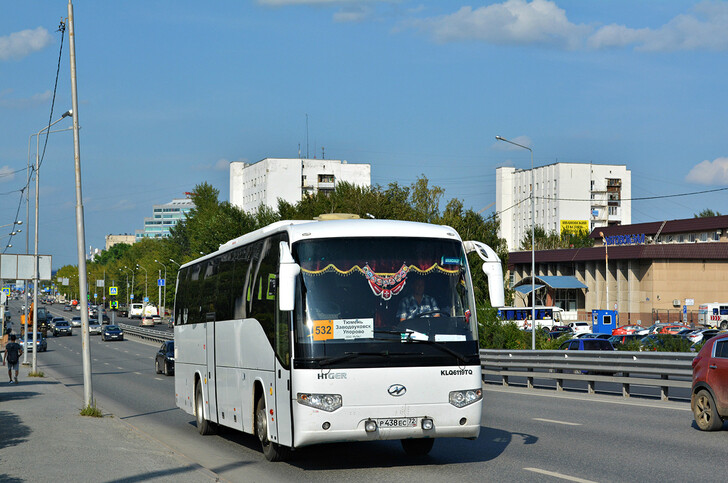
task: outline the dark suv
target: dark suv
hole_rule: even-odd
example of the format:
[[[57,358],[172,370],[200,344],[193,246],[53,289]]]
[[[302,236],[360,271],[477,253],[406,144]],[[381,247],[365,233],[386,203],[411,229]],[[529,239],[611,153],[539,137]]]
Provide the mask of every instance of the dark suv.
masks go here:
[[[612,351],[615,349],[607,339],[583,338],[581,339],[573,339],[562,343],[559,348],[561,350],[607,350]]]
[[[728,418],[728,333],[709,339],[704,345],[692,362],[693,372],[693,385],[691,403],[695,421],[700,430],[707,431],[714,431],[722,428],[724,418]]]

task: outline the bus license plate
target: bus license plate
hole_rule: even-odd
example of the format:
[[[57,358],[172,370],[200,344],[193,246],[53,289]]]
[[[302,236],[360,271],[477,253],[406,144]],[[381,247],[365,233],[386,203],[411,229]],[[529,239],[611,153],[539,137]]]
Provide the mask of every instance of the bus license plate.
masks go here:
[[[417,418],[411,417],[406,418],[395,418],[377,419],[377,425],[381,428],[386,428],[409,427],[417,427]]]

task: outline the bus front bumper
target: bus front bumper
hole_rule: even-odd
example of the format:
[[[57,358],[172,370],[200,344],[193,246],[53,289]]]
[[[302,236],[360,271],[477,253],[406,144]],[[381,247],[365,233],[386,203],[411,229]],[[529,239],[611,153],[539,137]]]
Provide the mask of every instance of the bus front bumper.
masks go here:
[[[479,436],[482,407],[482,400],[462,408],[457,408],[448,403],[399,406],[369,406],[343,407],[331,412],[323,411],[304,406],[293,400],[293,407],[295,426],[294,447],[301,447],[315,444],[350,441],[366,441],[404,439],[453,437],[475,439]]]

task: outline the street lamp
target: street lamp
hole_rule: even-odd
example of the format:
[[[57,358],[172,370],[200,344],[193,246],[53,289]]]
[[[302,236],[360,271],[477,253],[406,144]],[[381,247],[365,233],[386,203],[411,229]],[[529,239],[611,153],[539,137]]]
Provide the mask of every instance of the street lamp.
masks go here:
[[[38,217],[39,203],[39,138],[42,133],[50,130],[51,127],[74,113],[69,109],[57,120],[51,123],[36,133],[36,152],[35,175],[35,225],[34,236],[35,240],[34,261],[34,282],[33,305],[33,338],[32,347],[36,349],[37,339],[37,319],[38,297],[39,269],[38,242],[38,231],[39,221]],[[32,371],[37,373],[37,350],[34,350],[32,360]],[[28,176],[30,176],[30,170],[28,165]],[[28,177],[28,185],[30,179]],[[32,134],[29,139],[29,144]],[[28,320],[26,315],[26,321]]]
[[[164,301],[162,305],[162,309],[163,307],[166,311],[166,293],[167,289],[166,285],[167,271],[166,267],[167,266],[155,259],[154,261],[164,267]],[[161,287],[160,285],[160,289],[161,291]]]
[[[496,136],[496,140],[505,142],[527,150],[530,152],[531,160],[531,214],[532,218],[531,223],[531,274],[532,282],[531,286],[532,316],[532,324],[531,328],[532,332],[532,350],[536,349],[535,338],[536,325],[535,308],[535,237],[535,189],[533,157],[533,152],[531,148],[514,142],[500,136]]]
[[[174,260],[170,258],[169,257],[169,261],[170,261],[178,266],[179,269],[181,266],[181,264],[180,264]]]

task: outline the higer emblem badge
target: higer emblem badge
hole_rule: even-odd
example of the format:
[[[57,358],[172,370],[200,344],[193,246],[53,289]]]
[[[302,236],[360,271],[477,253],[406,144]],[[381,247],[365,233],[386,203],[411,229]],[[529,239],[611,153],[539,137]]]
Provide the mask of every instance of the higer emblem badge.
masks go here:
[[[406,388],[404,385],[398,384],[393,384],[388,388],[388,392],[390,396],[396,397],[403,396],[406,392]]]

